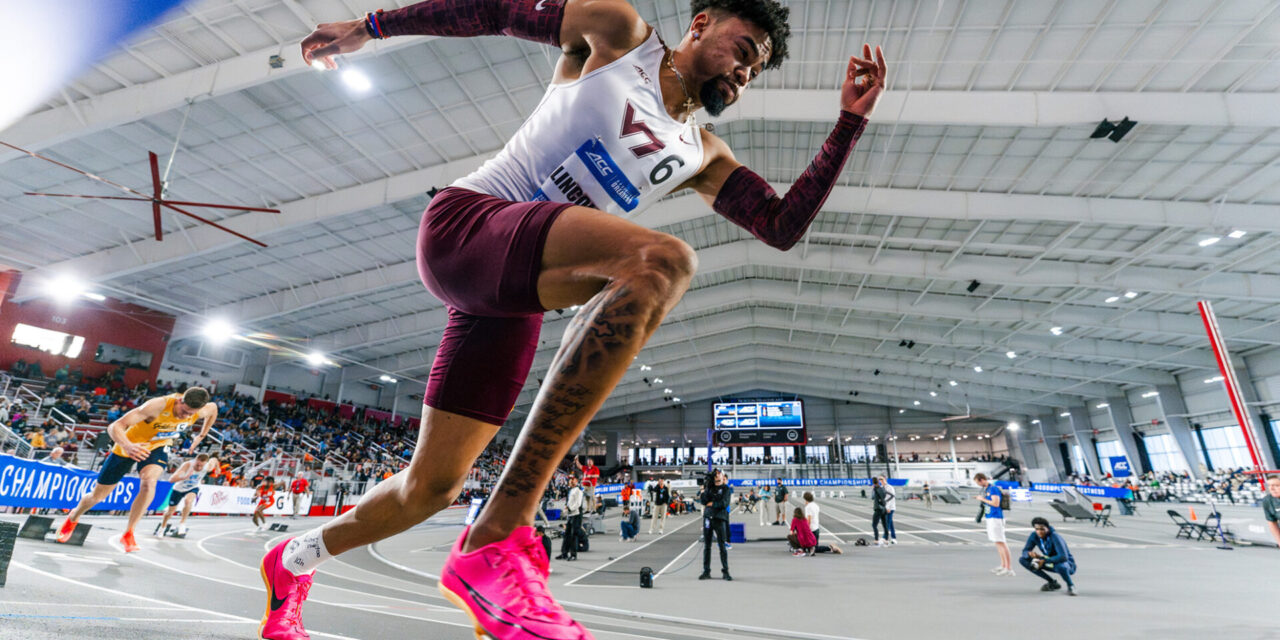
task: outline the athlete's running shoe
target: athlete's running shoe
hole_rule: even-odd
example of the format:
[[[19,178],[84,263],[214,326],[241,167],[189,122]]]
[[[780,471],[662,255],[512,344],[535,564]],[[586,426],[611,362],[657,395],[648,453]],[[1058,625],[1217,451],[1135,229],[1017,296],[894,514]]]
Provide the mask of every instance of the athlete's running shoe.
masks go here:
[[[312,583],[311,575],[296,576],[284,566],[282,557],[284,550],[292,538],[280,543],[264,556],[260,566],[260,571],[268,593],[267,607],[259,629],[259,638],[266,640],[305,640],[310,638],[302,624],[301,609],[303,602],[307,599]]]
[[[593,636],[572,618],[554,599],[547,588],[549,561],[533,527],[519,527],[507,538],[464,554],[462,550],[470,532],[470,527],[466,528],[455,544],[443,568],[439,589],[443,595],[472,618],[477,638],[491,637],[497,640],[593,640]]]
[[[121,542],[126,553],[131,553],[141,550],[135,538],[133,530],[127,530],[121,537]]]
[[[57,542],[62,543],[67,543],[77,527],[77,521],[67,518],[58,530],[57,538]]]

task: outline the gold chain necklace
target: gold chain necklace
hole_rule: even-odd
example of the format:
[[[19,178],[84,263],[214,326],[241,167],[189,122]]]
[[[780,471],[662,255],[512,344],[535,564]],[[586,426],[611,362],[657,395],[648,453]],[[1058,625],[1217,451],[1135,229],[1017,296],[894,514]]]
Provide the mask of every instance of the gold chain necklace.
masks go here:
[[[669,50],[669,54],[667,57],[667,64],[676,76],[686,100],[683,103],[684,112],[687,117],[686,121],[693,125],[694,121],[693,112],[695,108],[694,101],[687,89],[684,79],[674,64],[674,50]]]

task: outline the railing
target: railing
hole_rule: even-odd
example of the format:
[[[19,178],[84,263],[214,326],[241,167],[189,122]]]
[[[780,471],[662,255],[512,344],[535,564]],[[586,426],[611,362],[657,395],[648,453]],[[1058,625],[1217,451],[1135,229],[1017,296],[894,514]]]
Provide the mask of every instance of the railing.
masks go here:
[[[24,439],[5,425],[0,424],[0,452],[9,453],[17,457],[31,459],[34,455],[35,450],[28,441]]]
[[[0,372],[0,397],[8,397],[8,390],[12,382],[12,378],[7,372]]]
[[[34,391],[25,384],[20,384],[15,387],[13,398],[21,402],[28,407],[24,407],[24,413],[30,416],[29,422],[35,424],[40,417],[40,410],[43,405],[43,399],[42,395]]]

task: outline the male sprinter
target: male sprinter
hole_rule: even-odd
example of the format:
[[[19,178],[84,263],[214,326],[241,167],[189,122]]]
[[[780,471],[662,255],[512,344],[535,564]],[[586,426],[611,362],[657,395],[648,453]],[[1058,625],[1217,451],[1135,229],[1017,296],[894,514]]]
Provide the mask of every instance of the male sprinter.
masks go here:
[[[198,419],[203,418],[202,430],[195,436],[187,453],[191,453],[217,420],[217,404],[210,401],[210,393],[203,388],[193,387],[182,393],[154,398],[131,410],[110,424],[107,431],[116,445],[102,466],[95,488],[81,499],[59,529],[58,542],[65,542],[70,538],[79,517],[108,496],[115,486],[136,464],[141,481],[139,492],[132,503],[126,530],[120,539],[127,553],[139,550],[134,534],[134,529],[153,497],[157,480],[167,465],[169,447]]]
[[[171,517],[177,509],[178,505],[182,505],[182,513],[178,527],[178,534],[184,536],[187,532],[186,521],[198,497],[199,487],[205,476],[217,461],[210,461],[210,455],[201,452],[195,459],[185,461],[170,477],[169,481],[173,483],[162,521],[152,534],[159,535],[166,530]]]
[[[547,587],[547,561],[531,525],[543,489],[574,442],[691,281],[697,260],[687,243],[625,220],[672,191],[691,188],[715,210],[779,250],[797,243],[818,213],[884,88],[886,65],[867,45],[845,70],[835,126],[816,158],[783,198],[776,195],[763,178],[737,162],[725,143],[692,123],[694,110],[722,113],[763,69],[778,67],[787,56],[788,10],[775,0],[692,0],[690,28],[672,50],[625,0],[428,0],[407,7],[320,26],[301,45],[303,60],[337,68],[332,56],[357,50],[373,38],[418,34],[458,37],[507,34],[560,48],[552,84],[537,108],[494,159],[436,195],[423,215],[418,241],[418,269],[428,289],[448,305],[449,319],[430,375],[418,445],[409,467],[367,493],[355,509],[268,552],[261,564],[271,603],[259,632],[266,638],[306,638],[299,613],[317,565],[324,559],[402,532],[453,502],[475,460],[506,419],[529,372],[545,310],[579,305],[487,508],[459,537],[441,573],[441,592],[472,616],[477,630],[500,640],[558,640],[591,638],[553,599]]]

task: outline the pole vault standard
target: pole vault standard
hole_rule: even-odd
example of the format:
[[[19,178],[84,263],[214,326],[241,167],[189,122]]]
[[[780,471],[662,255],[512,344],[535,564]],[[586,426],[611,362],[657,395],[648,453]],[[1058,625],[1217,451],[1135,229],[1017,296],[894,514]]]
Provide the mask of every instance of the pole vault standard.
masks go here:
[[[1237,377],[1224,341],[1221,335],[1218,323],[1210,302],[1201,300],[1197,304],[1213,351],[1216,358],[1233,411],[1241,428],[1259,482],[1265,491],[1265,477],[1261,472],[1265,467],[1260,460],[1254,437],[1254,430],[1251,415],[1247,412]]]

